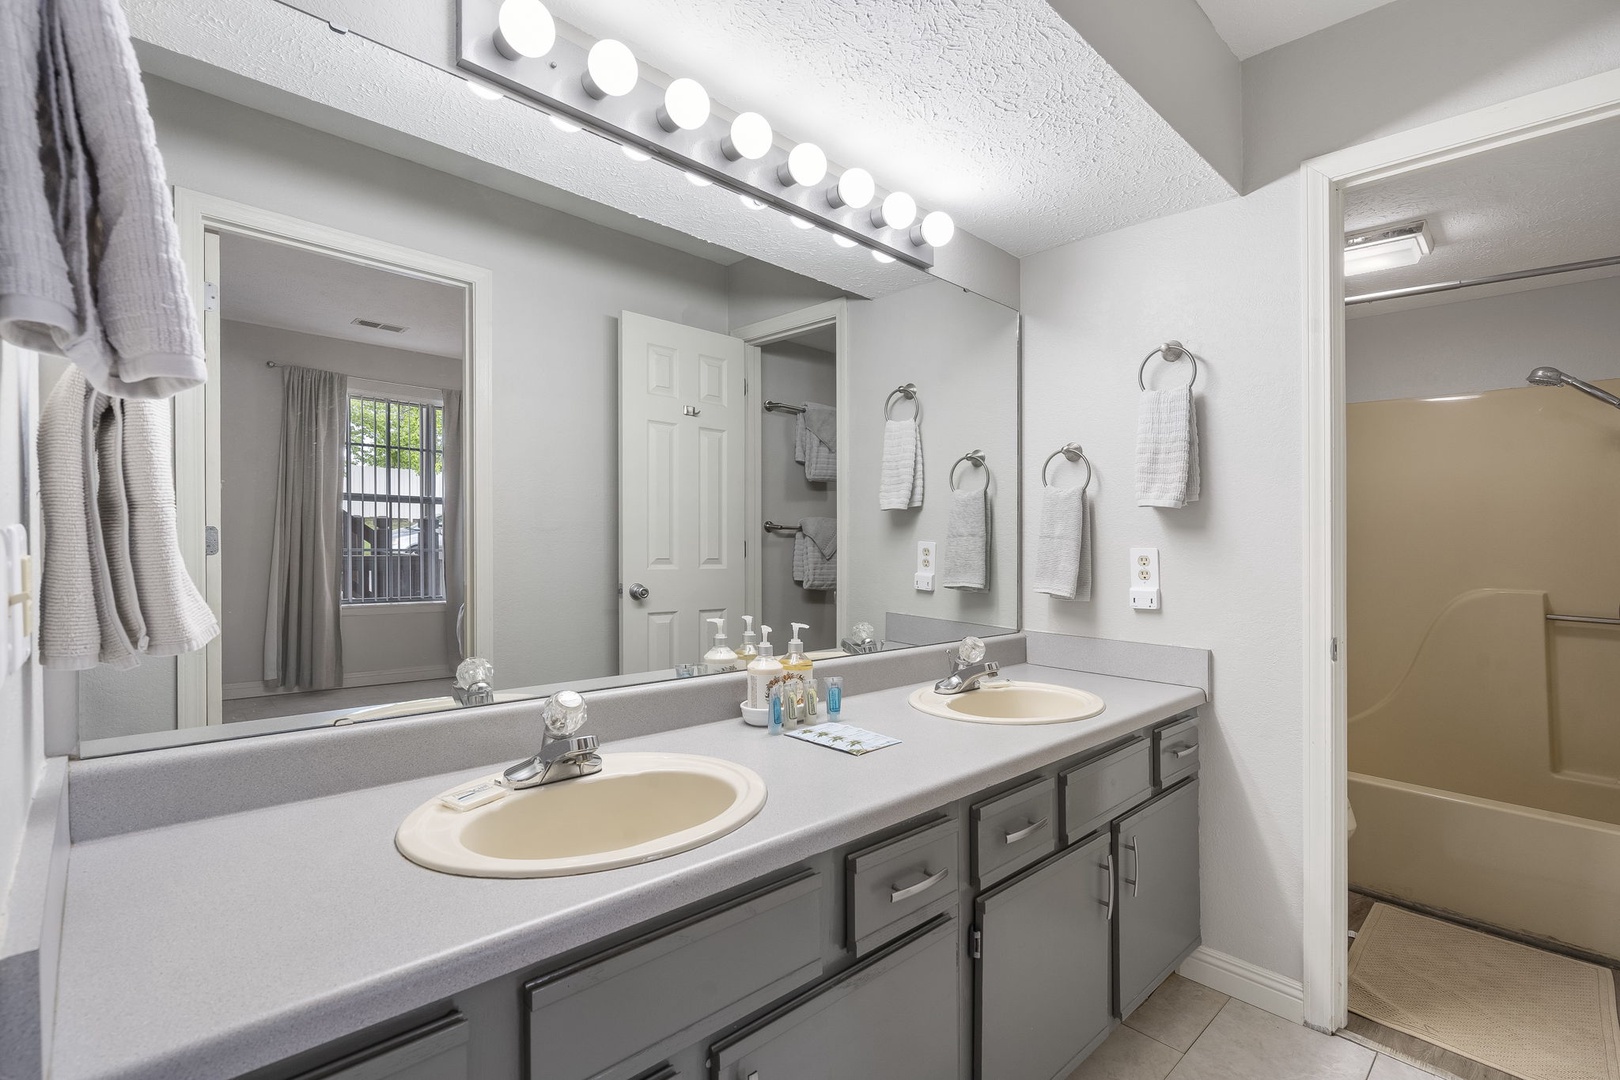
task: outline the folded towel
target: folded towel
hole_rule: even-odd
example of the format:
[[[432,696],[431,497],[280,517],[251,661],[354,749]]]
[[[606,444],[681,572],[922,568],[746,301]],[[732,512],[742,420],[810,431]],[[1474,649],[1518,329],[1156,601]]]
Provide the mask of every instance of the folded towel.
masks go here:
[[[1040,523],[1036,546],[1033,579],[1034,590],[1060,599],[1086,601],[1091,599],[1092,570],[1089,537],[1089,514],[1083,488],[1046,487],[1043,494]]]
[[[808,590],[831,590],[837,587],[837,519],[829,517],[803,518],[799,523],[799,531],[795,538],[794,561],[794,580]]]
[[[833,407],[808,402],[803,405],[805,411],[799,415],[796,427],[796,451],[795,460],[805,466],[806,480],[813,482],[831,482],[837,480],[836,437],[836,411]]]
[[[1195,405],[1190,386],[1175,389],[1143,391],[1139,403],[1136,478],[1135,482],[1137,505],[1144,506],[1178,508],[1199,500],[1201,485]]]
[[[122,6],[117,0],[20,0],[0,5],[0,336],[22,347],[66,357],[83,370],[96,390],[120,398],[165,398],[206,381],[203,341],[192,308],[162,164]]]
[[[890,419],[885,422],[883,454],[880,481],[880,510],[904,510],[922,506],[924,487],[923,459],[919,424],[915,419],[898,420]]]
[[[951,495],[941,573],[942,587],[965,591],[985,591],[988,587],[988,496],[986,487],[953,491]]]
[[[123,401],[94,391],[83,372],[73,367],[63,375],[42,409],[37,440],[45,530],[40,603],[39,657],[43,666],[79,670],[105,664],[120,668],[134,667],[141,655],[172,655],[201,648],[220,632],[213,615],[189,575],[178,551],[172,471],[173,456],[169,405],[157,401]]]

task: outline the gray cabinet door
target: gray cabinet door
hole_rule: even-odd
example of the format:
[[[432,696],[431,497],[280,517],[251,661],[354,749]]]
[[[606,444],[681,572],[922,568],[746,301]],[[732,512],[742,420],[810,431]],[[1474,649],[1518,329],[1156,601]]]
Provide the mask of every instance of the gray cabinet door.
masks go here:
[[[1118,1015],[1127,1017],[1200,942],[1200,892],[1198,826],[1198,780],[1182,784],[1120,820],[1114,826],[1119,884],[1117,925]]]
[[[1108,1032],[1111,1024],[1110,907],[1109,835],[1105,834],[1061,853],[978,899],[976,907],[979,947],[975,991],[977,1024],[976,1075],[984,1080],[1049,1080],[1066,1075]]]
[[[295,1080],[468,1080],[468,1053],[469,1025],[467,1019],[457,1012],[326,1065],[299,1075]]]
[[[954,916],[940,916],[889,947],[713,1047],[710,1057],[713,1080],[818,1080],[868,1078],[875,1080],[952,1080],[960,1076],[959,1043],[959,922]]]

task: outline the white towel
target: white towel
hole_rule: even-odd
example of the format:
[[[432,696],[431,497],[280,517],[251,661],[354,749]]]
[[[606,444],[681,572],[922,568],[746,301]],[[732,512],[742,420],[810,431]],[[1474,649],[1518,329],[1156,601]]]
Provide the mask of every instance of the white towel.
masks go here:
[[[83,370],[94,387],[109,396],[164,399],[206,381],[203,340],[193,314],[162,165],[120,0],[8,0],[0,6],[0,336],[22,347],[66,357]]]
[[[83,669],[105,664],[124,669],[138,664],[140,654],[171,655],[199,649],[219,633],[218,625],[183,564],[176,537],[170,409],[166,402],[116,400],[93,390],[82,371],[71,367],[60,379],[41,412],[38,445],[45,532],[40,604],[40,663],[52,668]]]
[[[803,518],[799,523],[799,531],[795,538],[794,561],[794,580],[808,590],[834,590],[837,585],[837,519],[828,517]]]
[[[1138,506],[1178,508],[1199,500],[1201,483],[1195,404],[1190,386],[1173,389],[1143,391],[1139,403],[1136,475],[1135,484]]]
[[[985,591],[988,587],[988,499],[986,487],[952,491],[942,559],[941,581],[942,587],[964,591]]]
[[[883,454],[880,481],[880,510],[904,510],[922,506],[924,490],[924,475],[920,429],[915,419],[890,419],[885,422]]]
[[[836,411],[833,407],[807,402],[803,407],[805,411],[798,416],[796,428],[796,449],[795,460],[805,466],[806,479],[811,482],[823,483],[837,481],[836,434]]]
[[[1048,486],[1044,489],[1039,530],[1036,544],[1033,583],[1034,590],[1060,599],[1086,601],[1091,600],[1092,570],[1089,537],[1089,513],[1083,488],[1061,488]]]

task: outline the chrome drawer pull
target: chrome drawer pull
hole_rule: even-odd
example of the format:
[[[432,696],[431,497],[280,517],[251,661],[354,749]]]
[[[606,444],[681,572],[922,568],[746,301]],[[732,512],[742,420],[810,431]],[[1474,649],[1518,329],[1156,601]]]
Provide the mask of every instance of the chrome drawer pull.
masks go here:
[[[1175,758],[1180,759],[1197,752],[1198,747],[1197,744],[1192,744],[1173,751],[1172,754]]]
[[[1135,876],[1121,879],[1132,887],[1132,898],[1137,897],[1140,877],[1140,855],[1137,838],[1133,836],[1128,844],[1122,845],[1126,850],[1131,851],[1135,856]]]
[[[922,881],[907,887],[891,887],[891,903],[899,903],[928,890],[942,882],[947,876],[950,868],[946,867],[935,873],[926,877]]]
[[[1099,902],[1106,906],[1106,921],[1112,922],[1114,917],[1115,895],[1115,878],[1114,859],[1111,851],[1107,853],[1105,868],[1107,872],[1107,898]]]
[[[1042,818],[1021,829],[1014,831],[1008,831],[1005,835],[1005,843],[1009,845],[1018,843],[1034,834],[1045,827],[1048,823],[1048,818]]]

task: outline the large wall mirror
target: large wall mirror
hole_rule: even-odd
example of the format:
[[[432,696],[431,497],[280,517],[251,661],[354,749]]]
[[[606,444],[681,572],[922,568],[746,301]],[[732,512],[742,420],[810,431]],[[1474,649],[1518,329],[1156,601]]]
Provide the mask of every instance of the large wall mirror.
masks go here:
[[[76,703],[85,755],[458,708],[454,670],[469,655],[492,662],[495,700],[702,673],[717,618],[735,646],[749,617],[783,651],[796,622],[810,651],[879,651],[1017,629],[1019,313],[919,270],[895,264],[862,296],[577,197],[525,198],[152,76],[147,87],[192,273],[206,281],[210,384],[175,401],[176,471],[183,548],[224,630],[206,651],[56,679],[55,704]],[[931,578],[917,578],[923,549]]]

